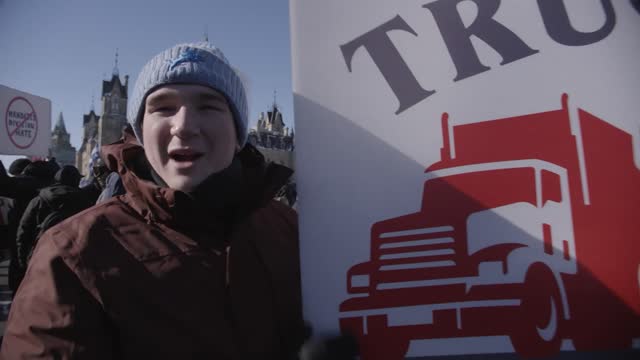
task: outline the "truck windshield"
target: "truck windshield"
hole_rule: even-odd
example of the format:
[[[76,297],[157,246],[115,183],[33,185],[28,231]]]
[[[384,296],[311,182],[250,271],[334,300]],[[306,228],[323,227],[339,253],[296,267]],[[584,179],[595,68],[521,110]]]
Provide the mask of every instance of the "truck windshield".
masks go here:
[[[525,168],[515,168],[463,173],[432,179],[426,182],[423,194],[423,210],[433,214],[439,214],[449,219],[459,216],[466,218],[468,214],[483,210],[520,202],[527,202],[536,205],[536,191],[535,172],[534,168],[529,167]]]

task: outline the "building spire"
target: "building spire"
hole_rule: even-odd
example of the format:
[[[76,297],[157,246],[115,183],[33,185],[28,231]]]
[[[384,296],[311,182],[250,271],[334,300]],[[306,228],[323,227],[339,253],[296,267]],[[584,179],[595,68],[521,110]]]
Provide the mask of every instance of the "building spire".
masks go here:
[[[277,106],[276,98],[277,96],[277,90],[274,90],[274,92],[273,107],[276,108]]]
[[[62,112],[60,112],[54,129],[55,131],[63,133],[67,133],[64,121]]]
[[[118,48],[116,48],[115,57],[115,65],[113,71],[113,75],[115,76],[119,76],[118,61]]]
[[[206,24],[205,26],[204,36],[204,40],[208,45],[209,43],[208,31],[208,27]]]
[[[92,91],[91,106],[91,111],[94,112],[95,112],[95,98],[94,91]]]

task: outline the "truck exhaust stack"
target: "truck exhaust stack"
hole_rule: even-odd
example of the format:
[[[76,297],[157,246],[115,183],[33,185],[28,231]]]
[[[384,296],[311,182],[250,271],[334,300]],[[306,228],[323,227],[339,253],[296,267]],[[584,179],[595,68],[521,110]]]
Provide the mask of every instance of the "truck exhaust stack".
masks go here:
[[[452,158],[450,138],[449,134],[449,130],[448,113],[444,112],[441,118],[441,122],[443,141],[443,146],[441,149],[441,161],[451,160]]]

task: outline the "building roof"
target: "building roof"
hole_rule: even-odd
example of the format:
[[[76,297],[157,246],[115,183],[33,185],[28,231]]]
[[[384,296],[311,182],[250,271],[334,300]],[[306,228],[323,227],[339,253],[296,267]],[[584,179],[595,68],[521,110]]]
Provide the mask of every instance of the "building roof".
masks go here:
[[[93,117],[97,122],[100,118],[101,117],[97,115],[94,111],[95,110],[91,110],[89,114],[87,114],[83,115],[83,124],[84,124],[88,123]]]
[[[58,118],[54,127],[54,132],[61,132],[59,133],[67,134],[66,126],[65,125],[62,112],[60,112]]]
[[[116,86],[119,87],[119,90],[121,97],[126,98],[128,97],[127,92],[128,75],[125,75],[125,84],[123,85],[120,80],[119,76],[113,73],[111,80],[108,81],[103,79],[102,96],[112,92]]]
[[[272,110],[267,112],[268,123],[275,123],[275,122],[278,118],[278,114],[281,114],[280,111],[275,103],[274,103],[272,107]],[[282,115],[280,118],[284,126],[284,122],[282,119]]]

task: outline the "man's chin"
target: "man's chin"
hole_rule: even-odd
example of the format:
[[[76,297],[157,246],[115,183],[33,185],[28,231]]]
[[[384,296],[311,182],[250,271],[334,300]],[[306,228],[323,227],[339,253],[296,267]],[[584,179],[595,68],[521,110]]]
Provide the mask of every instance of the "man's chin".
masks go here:
[[[191,178],[182,178],[178,177],[167,182],[168,186],[173,189],[188,193],[193,191],[202,180],[199,180]]]

